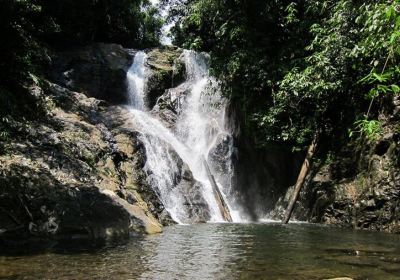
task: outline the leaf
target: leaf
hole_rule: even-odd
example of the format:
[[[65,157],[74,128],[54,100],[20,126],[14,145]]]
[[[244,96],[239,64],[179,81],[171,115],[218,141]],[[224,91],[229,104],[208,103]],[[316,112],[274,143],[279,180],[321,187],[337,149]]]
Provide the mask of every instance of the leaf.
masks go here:
[[[386,13],[386,17],[389,21],[395,14],[395,11],[393,6],[391,6],[387,9]]]
[[[400,32],[398,31],[393,33],[392,34],[390,38],[390,44],[392,44],[396,43],[396,42],[400,36]]]
[[[378,80],[379,82],[383,82],[386,81],[385,77],[382,75],[375,73],[373,73],[373,75],[377,81]]]
[[[396,94],[400,92],[400,86],[396,85],[391,85],[391,88],[392,92]]]

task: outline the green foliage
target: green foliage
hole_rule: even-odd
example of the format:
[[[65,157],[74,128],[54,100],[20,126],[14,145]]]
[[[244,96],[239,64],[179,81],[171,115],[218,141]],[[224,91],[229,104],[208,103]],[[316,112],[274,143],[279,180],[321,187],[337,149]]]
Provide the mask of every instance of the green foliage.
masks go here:
[[[210,52],[212,59],[213,72],[224,82],[224,90],[234,103],[239,104],[247,133],[261,146],[274,142],[286,142],[296,147],[302,148],[310,142],[316,130],[321,130],[325,136],[338,139],[345,139],[356,121],[355,130],[371,139],[380,133],[380,124],[374,120],[385,109],[385,105],[395,94],[399,94],[400,8],[399,0],[392,1],[376,0],[359,1],[355,0],[249,1],[219,0],[191,0],[186,2],[185,8],[176,8],[173,14],[179,19],[174,32],[176,43],[182,46]]]
[[[42,8],[44,21],[53,23],[55,28],[45,36],[54,42],[58,43],[71,42],[75,41],[81,43],[96,41],[117,43],[132,47],[145,47],[157,45],[160,32],[161,22],[155,15],[155,10],[149,6],[149,2],[141,0],[75,0],[71,1],[59,0],[37,0]]]
[[[353,137],[356,133],[357,134],[364,136],[370,141],[376,141],[379,137],[382,131],[382,124],[377,120],[369,120],[363,119],[356,122],[355,123],[355,130],[350,130],[349,133],[349,137]]]
[[[358,82],[369,87],[366,98],[371,100],[368,110],[363,118],[355,123],[356,130],[350,130],[350,138],[354,132],[358,132],[362,138],[364,136],[370,141],[376,141],[379,137],[383,127],[379,121],[369,119],[372,107],[376,99],[384,99],[389,95],[396,95],[400,93],[399,78],[400,69],[398,66],[398,60],[400,53],[399,42],[400,44],[400,28],[399,1],[393,1],[392,5],[377,3],[371,7],[365,6],[366,13],[360,16],[357,20],[362,21],[364,16],[364,26],[362,30],[365,34],[364,40],[359,44],[365,48],[369,47],[368,51],[373,53],[375,58],[380,54],[386,55],[386,60],[381,67],[383,61],[374,60],[372,71]],[[378,72],[379,67],[383,68]],[[384,36],[380,36],[383,32]]]
[[[118,43],[128,47],[144,48],[158,45],[162,22],[158,15],[157,10],[146,0],[1,0],[0,21],[0,153],[4,152],[11,141],[24,136],[25,124],[46,117],[47,112],[53,105],[43,95],[40,89],[41,74],[51,62],[49,53],[58,48],[68,48],[72,45],[82,45],[94,42],[101,42]]]
[[[34,98],[29,92],[29,87],[38,83],[40,79],[40,74],[51,62],[49,52],[56,48],[68,48],[72,45],[81,45],[96,42],[118,43],[128,47],[144,48],[158,45],[162,22],[157,13],[147,0],[8,0],[2,0],[0,12],[0,36],[2,40],[0,47],[0,116],[32,116],[43,115],[43,102]]]
[[[41,7],[30,1],[24,1],[4,0],[1,5],[0,16],[0,36],[2,39],[0,46],[0,81],[1,85],[14,86],[19,83],[28,76],[28,73],[36,70],[36,64],[40,62],[45,56],[45,52],[40,44],[34,35],[36,33],[33,19],[40,17],[41,11]]]
[[[187,1],[185,8],[178,9],[178,23],[173,31],[175,38],[175,43],[184,47],[210,52],[213,71],[224,83],[224,92],[229,95],[232,101],[240,106],[243,122],[247,132],[252,134],[258,143],[262,144],[267,140],[265,130],[260,128],[260,124],[268,119],[264,111],[274,102],[272,94],[276,91],[283,72],[295,65],[297,57],[303,55],[307,40],[310,37],[305,27],[308,23],[299,20],[305,14],[304,5],[293,1],[240,1],[218,0],[207,0],[203,1]]]
[[[30,73],[38,71],[40,67],[50,62],[47,52],[48,47],[66,47],[76,44],[86,44],[92,42],[109,42],[122,44],[126,46],[140,48],[155,46],[159,44],[160,31],[162,23],[155,9],[151,7],[147,0],[67,0],[2,0],[0,14],[0,35],[2,39],[0,46],[0,80],[2,85],[14,86],[24,80]]]

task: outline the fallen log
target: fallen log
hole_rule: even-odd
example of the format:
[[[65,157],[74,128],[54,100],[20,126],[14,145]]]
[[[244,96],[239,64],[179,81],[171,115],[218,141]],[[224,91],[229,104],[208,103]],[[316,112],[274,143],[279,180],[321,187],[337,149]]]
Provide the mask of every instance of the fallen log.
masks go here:
[[[207,175],[213,189],[213,193],[214,195],[221,214],[225,221],[229,222],[233,222],[229,209],[221,193],[213,175],[212,174],[208,164],[204,157],[203,158],[203,163],[205,167]]]
[[[317,147],[318,137],[319,139],[319,133],[316,133],[312,142],[308,149],[307,153],[297,180],[292,197],[288,206],[286,210],[284,218],[283,223],[287,224],[289,221],[291,217],[296,202],[299,196],[299,194],[304,183],[311,166],[311,161],[313,157]]]

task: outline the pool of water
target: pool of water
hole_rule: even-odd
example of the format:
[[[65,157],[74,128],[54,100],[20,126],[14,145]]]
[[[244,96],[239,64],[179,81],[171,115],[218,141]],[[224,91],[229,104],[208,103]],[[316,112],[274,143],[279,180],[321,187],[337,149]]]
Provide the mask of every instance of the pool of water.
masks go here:
[[[186,226],[174,226],[165,228],[164,234],[134,238],[126,243],[98,249],[55,248],[39,254],[9,255],[0,252],[0,279],[174,279],[323,279],[337,277],[350,277],[356,279],[400,279],[400,236],[387,234],[347,230],[306,224],[295,224],[285,225],[269,223],[270,224],[205,224]]]

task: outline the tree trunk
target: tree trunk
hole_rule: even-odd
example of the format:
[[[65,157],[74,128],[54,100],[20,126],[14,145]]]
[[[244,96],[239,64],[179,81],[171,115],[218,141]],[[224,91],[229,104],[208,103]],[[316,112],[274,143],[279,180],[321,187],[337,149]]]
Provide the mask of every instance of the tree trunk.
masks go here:
[[[222,216],[224,220],[229,222],[233,222],[229,209],[221,193],[213,175],[212,174],[208,164],[204,157],[203,159],[203,163],[205,167],[207,174],[207,175],[212,186],[214,195],[220,211]]]
[[[283,223],[287,224],[289,221],[291,217],[296,202],[299,196],[299,194],[304,183],[311,166],[311,161],[316,149],[319,136],[319,133],[316,133],[312,142],[308,149],[307,154],[304,161],[295,186],[294,192],[291,199],[286,211]]]

